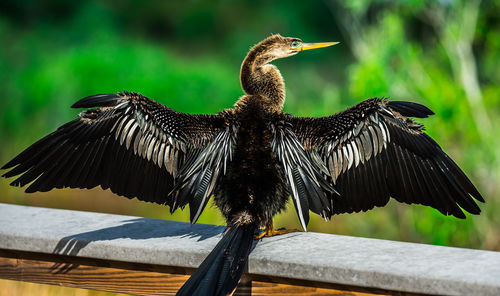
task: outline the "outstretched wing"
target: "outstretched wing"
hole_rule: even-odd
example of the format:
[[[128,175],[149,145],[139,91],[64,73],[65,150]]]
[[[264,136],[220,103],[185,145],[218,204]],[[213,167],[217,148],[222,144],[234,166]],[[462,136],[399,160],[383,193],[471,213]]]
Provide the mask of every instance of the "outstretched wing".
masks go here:
[[[445,215],[452,215],[459,218],[466,218],[461,208],[473,214],[479,214],[480,209],[472,198],[484,202],[478,191],[462,171],[434,140],[424,133],[423,126],[412,121],[409,117],[425,118],[434,113],[426,107],[416,103],[392,101],[381,99],[369,99],[345,111],[332,116],[320,118],[300,118],[290,117],[288,121],[292,124],[294,132],[306,151],[319,157],[313,158],[328,168],[328,173],[324,175],[340,193],[340,197],[332,195],[330,208],[332,214],[366,211],[376,206],[385,206],[391,196],[400,202],[421,204],[435,208]]]
[[[172,212],[178,207],[183,207],[192,200],[183,196],[181,203],[177,200],[180,194],[190,193],[195,189],[205,195],[210,195],[213,189],[206,186],[206,182],[212,183],[217,180],[212,180],[219,172],[211,172],[209,177],[200,176],[203,170],[191,172],[192,182],[179,188],[173,193],[175,180],[182,174],[184,165],[188,161],[195,162],[197,158],[218,134],[225,133],[225,124],[223,119],[216,115],[191,115],[177,112],[139,94],[126,92],[122,93],[90,96],[75,103],[72,108],[103,108],[89,109],[79,114],[79,118],[65,124],[52,133],[32,145],[1,168],[10,169],[3,177],[21,175],[10,184],[14,186],[23,186],[31,182],[26,192],[46,191],[56,188],[92,188],[100,185],[104,189],[110,188],[116,194],[145,201],[169,205]],[[195,212],[203,205],[195,197],[194,202],[197,206],[190,210]]]

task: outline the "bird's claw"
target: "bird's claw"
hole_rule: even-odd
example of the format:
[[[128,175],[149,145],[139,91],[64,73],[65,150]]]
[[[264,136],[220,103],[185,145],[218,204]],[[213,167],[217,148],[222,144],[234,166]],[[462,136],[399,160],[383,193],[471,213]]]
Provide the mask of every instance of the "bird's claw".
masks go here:
[[[264,237],[270,237],[278,235],[290,233],[294,232],[298,232],[301,230],[295,229],[275,229],[271,226],[272,227],[267,227],[261,230],[263,231],[258,235],[256,235],[254,239],[257,240],[261,239]]]

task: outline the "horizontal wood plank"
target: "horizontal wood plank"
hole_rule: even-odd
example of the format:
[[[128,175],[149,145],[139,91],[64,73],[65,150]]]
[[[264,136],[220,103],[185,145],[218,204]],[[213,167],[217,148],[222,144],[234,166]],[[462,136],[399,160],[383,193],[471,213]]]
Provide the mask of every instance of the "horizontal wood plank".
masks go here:
[[[0,250],[0,278],[4,279],[72,287],[141,295],[174,295],[194,270],[181,268],[155,265],[133,264],[122,262],[100,260],[57,255],[38,254],[34,253],[5,250]],[[251,295],[255,296],[262,295],[345,295],[358,296],[381,295],[411,295],[406,293],[353,287],[306,281],[301,281],[279,278],[245,275],[233,295]]]

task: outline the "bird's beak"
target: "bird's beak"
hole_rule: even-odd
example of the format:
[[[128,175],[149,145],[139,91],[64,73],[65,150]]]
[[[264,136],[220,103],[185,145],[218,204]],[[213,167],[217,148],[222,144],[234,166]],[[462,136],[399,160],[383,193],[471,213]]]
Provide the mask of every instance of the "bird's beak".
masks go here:
[[[335,45],[339,43],[340,42],[321,42],[319,43],[303,43],[301,47],[300,46],[299,51],[321,48]]]

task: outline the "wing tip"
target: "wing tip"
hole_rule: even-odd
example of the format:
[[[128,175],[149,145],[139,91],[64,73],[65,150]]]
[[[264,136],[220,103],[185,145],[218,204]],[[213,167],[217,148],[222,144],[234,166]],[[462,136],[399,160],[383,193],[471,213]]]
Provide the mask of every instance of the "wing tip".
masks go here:
[[[460,219],[466,219],[466,215],[464,214],[462,210],[460,210],[454,213],[452,213],[450,214],[457,218]]]
[[[15,166],[16,165],[12,160],[8,162],[1,167],[0,166],[0,170],[4,170],[9,169]],[[5,172],[2,176],[1,174],[1,177],[5,177],[5,173],[6,174]]]
[[[477,190],[474,186],[474,192],[471,192],[469,193],[473,198],[482,203],[485,203],[486,202],[484,198],[482,196]]]

